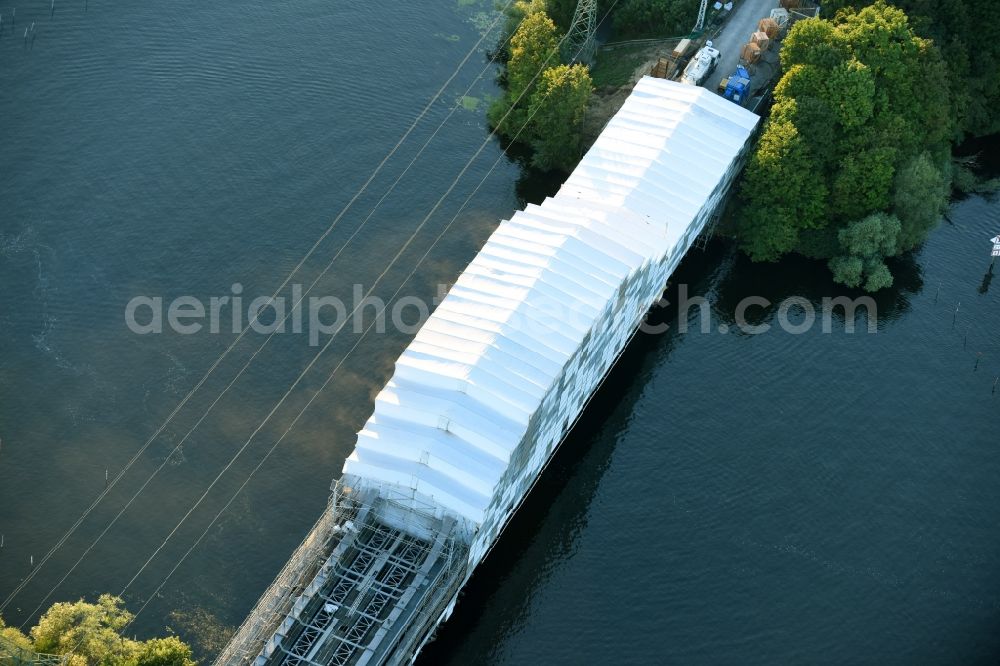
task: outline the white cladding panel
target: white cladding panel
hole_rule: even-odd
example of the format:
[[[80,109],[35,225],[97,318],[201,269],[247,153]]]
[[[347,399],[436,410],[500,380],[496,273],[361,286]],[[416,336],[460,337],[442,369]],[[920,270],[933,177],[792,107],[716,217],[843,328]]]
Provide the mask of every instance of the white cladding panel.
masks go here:
[[[397,362],[394,376],[376,398],[375,408],[343,470],[374,484],[393,483],[417,490],[480,527],[470,554],[473,566],[486,553],[509,514],[528,490],[547,460],[664,287],[667,279],[713,212],[730,184],[758,116],[704,89],[647,77],[641,81],[554,198],[529,206],[501,223]]]

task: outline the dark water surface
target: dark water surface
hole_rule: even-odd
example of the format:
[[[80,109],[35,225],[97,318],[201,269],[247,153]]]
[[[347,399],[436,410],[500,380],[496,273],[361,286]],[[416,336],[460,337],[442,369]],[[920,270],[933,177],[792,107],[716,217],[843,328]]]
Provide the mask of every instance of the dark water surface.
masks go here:
[[[921,252],[894,265],[897,286],[878,296],[878,333],[812,329],[804,334],[678,333],[676,308],[660,314],[671,332],[637,338],[421,663],[992,663],[1000,652],[1000,394],[990,390],[1000,371],[1000,285],[990,284],[988,239],[1000,232],[1000,201],[971,197],[956,203]],[[312,246],[451,74],[491,20],[486,2],[106,2],[47,2],[24,0],[12,28],[6,6],[0,40],[0,469],[0,604],[13,592],[101,491],[154,433],[235,335],[133,335],[124,324],[124,306],[133,296],[226,296],[237,281],[249,298],[270,294]],[[138,611],[359,338],[353,334],[339,336],[199,506],[144,568],[146,562],[319,350],[303,335],[276,335],[178,450],[171,452],[260,345],[264,336],[248,334],[112,491],[2,612],[9,624],[31,620],[38,605],[123,589],[130,608]],[[314,520],[407,336],[393,333],[366,337],[231,506],[140,615],[134,630],[143,635],[170,625],[211,651],[211,630],[190,631],[191,617],[236,625]],[[317,293],[350,298],[355,282],[369,288],[486,137],[482,110],[461,107],[320,281]],[[744,296],[821,298],[841,294],[820,266],[798,261],[755,267],[722,243],[691,254],[675,280],[712,301],[714,332]],[[517,165],[504,159],[404,291],[427,299],[458,274],[495,226],[532,188]],[[477,101],[497,93],[481,53],[473,55],[396,155],[302,268],[299,283],[315,280],[467,89]],[[502,152],[492,142],[374,292],[388,299]],[[128,500],[163,462],[167,463],[111,529],[79,560]],[[757,313],[758,322],[775,322],[777,305]]]

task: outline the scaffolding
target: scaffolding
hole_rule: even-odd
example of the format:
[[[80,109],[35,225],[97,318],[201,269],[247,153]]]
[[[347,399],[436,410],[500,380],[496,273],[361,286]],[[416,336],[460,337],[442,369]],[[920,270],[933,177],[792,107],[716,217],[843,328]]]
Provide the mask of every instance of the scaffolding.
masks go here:
[[[303,592],[308,581],[318,570],[323,560],[323,556],[335,535],[333,528],[337,526],[337,513],[332,501],[254,607],[228,644],[217,658],[216,663],[231,665],[252,663],[268,638],[274,631],[283,616],[289,612],[295,599]]]
[[[466,579],[470,533],[464,522],[444,513],[438,505],[421,500],[415,492],[388,485],[353,486],[347,478],[335,484],[329,508],[217,660],[219,665],[254,664],[258,666],[335,666],[408,663],[428,639]]]
[[[715,231],[722,217],[721,211],[717,210],[712,215],[692,244],[692,247],[702,251],[706,250],[709,243],[715,235]]]
[[[17,645],[0,635],[0,665],[5,666],[61,666],[67,663],[69,655],[58,655],[37,653],[23,648]]]

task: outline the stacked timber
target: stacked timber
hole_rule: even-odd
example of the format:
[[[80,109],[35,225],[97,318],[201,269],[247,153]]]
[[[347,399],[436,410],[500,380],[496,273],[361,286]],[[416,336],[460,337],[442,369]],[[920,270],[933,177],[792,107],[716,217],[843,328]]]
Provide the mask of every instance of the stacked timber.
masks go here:
[[[751,43],[757,45],[761,51],[766,51],[770,45],[770,40],[767,34],[762,31],[757,31],[752,34],[751,39]]]
[[[660,57],[651,69],[651,76],[655,78],[666,79],[674,79],[676,76],[680,67],[680,61],[672,55]]]

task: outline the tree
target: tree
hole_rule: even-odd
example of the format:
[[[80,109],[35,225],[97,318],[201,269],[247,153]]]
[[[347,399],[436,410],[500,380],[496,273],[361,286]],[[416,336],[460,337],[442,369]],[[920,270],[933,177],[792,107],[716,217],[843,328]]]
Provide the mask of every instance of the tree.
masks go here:
[[[81,600],[74,602],[53,604],[30,631],[30,638],[12,628],[4,627],[0,619],[0,635],[8,643],[28,651],[47,654],[68,655],[69,666],[196,666],[190,647],[175,636],[139,641],[122,637],[119,633],[128,626],[134,616],[125,609],[121,598],[110,595],[101,595],[95,604]]]
[[[104,663],[131,655],[130,645],[117,632],[131,621],[132,615],[124,609],[122,599],[108,595],[101,595],[95,605],[81,600],[70,603],[56,603],[42,616],[38,624],[30,631],[37,652],[53,654],[65,654],[73,652],[84,657],[88,663]]]
[[[525,91],[529,93],[534,87],[541,71],[545,68],[558,64],[559,36],[554,22],[542,11],[533,11],[526,16],[511,39],[511,59],[508,64],[507,77],[509,88],[514,97]]]
[[[841,247],[846,253],[829,260],[829,266],[836,281],[851,287],[859,287],[866,276],[863,288],[867,291],[874,291],[891,286],[893,282],[892,276],[884,262],[884,257],[895,254],[901,226],[899,219],[893,216],[882,213],[876,213],[850,224],[840,231],[838,235]]]
[[[174,635],[163,638],[155,638],[141,643],[133,661],[126,666],[168,666],[194,666],[191,648]]]
[[[538,10],[539,2],[524,6],[529,11],[512,36],[510,44],[510,58],[507,64],[507,93],[495,102],[489,112],[490,124],[503,134],[513,138],[518,136],[526,121],[531,96],[545,69],[559,64],[559,40],[557,28],[551,19],[542,11]]]
[[[0,617],[0,641],[3,641],[8,646],[30,652],[34,651],[31,640],[15,627],[7,627]]]
[[[838,233],[841,245],[849,254],[865,258],[882,257],[894,254],[898,235],[900,230],[900,222],[896,217],[882,213],[875,213],[859,221],[852,223]]]
[[[950,82],[950,94],[946,96],[935,85],[928,88],[928,98],[942,97],[950,101],[949,117],[936,127],[979,135],[990,134],[1000,131],[1000,116],[993,111],[1000,105],[1000,79],[996,75],[1000,62],[1000,7],[996,3],[970,2],[963,0],[893,0],[893,4],[908,15],[910,24],[917,35],[934,40],[943,55],[941,63],[943,75],[939,75],[942,81]],[[823,4],[824,14],[832,15],[850,5],[859,9],[872,4],[873,0],[825,0]],[[916,99],[914,103],[919,104],[924,100]]]
[[[517,0],[505,6],[504,10],[505,20],[504,28],[501,33],[501,38],[498,44],[506,55],[503,59],[504,64],[509,57],[509,45],[505,46],[524,19],[530,14],[538,12],[546,12],[548,4],[547,0]]]
[[[542,169],[571,170],[580,157],[580,147],[581,127],[593,87],[588,68],[579,64],[573,66],[561,65],[543,71],[542,79],[532,97],[529,113],[531,120],[532,145],[535,151],[533,165]]]
[[[545,0],[545,11],[553,20],[559,28],[561,32],[565,33],[570,29],[572,20],[579,0]]]
[[[939,213],[948,179],[919,155],[944,154],[951,133],[947,98],[948,80],[940,54],[930,41],[917,36],[903,11],[879,1],[858,11],[843,9],[832,20],[812,19],[797,22],[784,40],[781,56],[784,75],[775,88],[772,112],[746,170],[741,191],[740,244],[752,259],[772,261],[791,251],[826,260],[841,283],[877,288],[892,282],[882,258],[916,246],[927,235]],[[843,243],[872,226],[872,214],[893,212],[902,228],[894,234],[894,248],[873,254],[844,251]]]
[[[872,211],[884,210],[889,204],[894,172],[895,149],[882,147],[868,150],[861,150],[843,156],[834,174],[828,213],[833,218],[843,220],[856,219]]]
[[[827,100],[837,100],[840,104],[835,107],[836,119],[844,130],[851,130],[861,127],[871,119],[875,111],[876,91],[875,77],[872,69],[852,57],[840,63],[829,71],[825,80]]]
[[[949,192],[949,181],[943,170],[935,166],[929,153],[923,152],[909,160],[896,175],[893,197],[894,201],[893,208],[901,223],[901,231],[899,235],[896,253],[907,251],[919,245],[941,217]]]
[[[865,291],[872,292],[891,287],[894,281],[891,273],[889,269],[883,261],[873,259],[865,263],[865,273],[867,278],[864,287]]]
[[[782,67],[787,71],[791,71],[792,67],[799,65],[831,68],[844,61],[848,54],[846,46],[836,35],[836,26],[832,21],[822,20],[798,21],[782,42],[780,56]]]
[[[623,37],[658,37],[682,35],[690,31],[697,17],[699,0],[623,0],[613,7],[615,30]]]
[[[743,194],[748,202],[739,226],[741,247],[756,261],[772,261],[797,247],[800,230],[822,226],[826,184],[816,178],[817,165],[808,146],[789,117],[794,112],[793,108],[776,105],[755,153],[750,160],[744,180]]]
[[[559,63],[558,29],[541,7],[546,6],[542,0],[535,0],[530,3],[519,3],[519,8],[527,13],[512,37],[506,79],[507,89],[505,95],[492,106],[489,112],[490,124],[509,139],[528,145],[534,150],[532,164],[540,169],[569,171],[579,159],[582,123],[593,88],[588,67],[578,64],[570,66]]]
[[[863,278],[864,264],[863,260],[859,257],[847,255],[833,257],[828,263],[834,279],[837,282],[853,288],[860,286]]]
[[[830,104],[824,99],[808,95],[800,95],[784,103],[781,109],[803,140],[810,148],[811,155],[818,173],[824,173],[831,167],[830,160],[836,158],[836,115]]]

